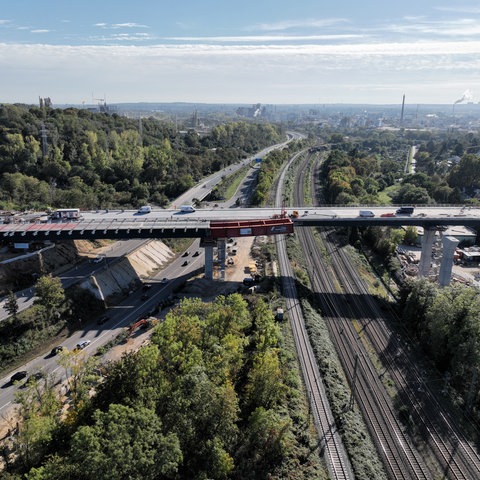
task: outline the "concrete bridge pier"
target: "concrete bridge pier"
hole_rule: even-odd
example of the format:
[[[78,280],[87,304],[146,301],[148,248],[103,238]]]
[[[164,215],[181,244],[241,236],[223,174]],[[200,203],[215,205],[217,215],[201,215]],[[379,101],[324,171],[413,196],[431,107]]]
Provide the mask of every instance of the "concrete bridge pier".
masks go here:
[[[439,273],[438,282],[440,286],[446,286],[450,284],[453,265],[454,259],[455,250],[459,242],[457,238],[451,236],[447,236],[442,239],[443,246],[442,253],[443,254]]]
[[[421,255],[419,265],[419,276],[427,278],[430,270],[432,254],[434,240],[435,240],[436,227],[424,227],[424,233],[423,237]]]
[[[221,280],[225,280],[226,258],[226,239],[224,238],[220,238],[218,239],[217,240],[217,249],[218,261],[220,273],[220,278]]]
[[[214,239],[202,239],[200,243],[200,248],[204,248],[205,258],[205,268],[204,270],[205,278],[209,280],[213,280],[213,264],[214,266],[213,257],[213,250],[217,243]]]

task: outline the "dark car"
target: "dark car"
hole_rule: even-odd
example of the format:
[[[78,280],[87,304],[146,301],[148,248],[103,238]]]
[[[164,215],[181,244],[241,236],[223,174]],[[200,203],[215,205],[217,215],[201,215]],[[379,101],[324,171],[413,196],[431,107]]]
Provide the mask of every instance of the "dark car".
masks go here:
[[[199,256],[199,252],[197,250],[193,255],[193,257],[195,257]]]
[[[167,284],[169,280],[167,280],[169,279],[165,277],[159,282],[162,284]]]
[[[51,350],[51,355],[54,356],[58,354],[66,349],[65,347],[60,345],[55,347]]]
[[[45,377],[45,374],[43,372],[39,371],[38,371],[29,376],[26,383],[28,383],[40,380]]]
[[[105,316],[100,317],[97,321],[97,324],[100,325],[101,325],[105,323],[109,320],[109,317],[105,315]]]
[[[182,256],[183,257],[187,257],[188,256],[190,252],[189,251],[185,251]]]
[[[12,375],[11,380],[10,378],[11,383],[22,380],[24,378],[28,375],[28,372],[26,371],[19,371]]]
[[[183,267],[187,266],[189,262],[186,260],[185,260],[182,265]]]

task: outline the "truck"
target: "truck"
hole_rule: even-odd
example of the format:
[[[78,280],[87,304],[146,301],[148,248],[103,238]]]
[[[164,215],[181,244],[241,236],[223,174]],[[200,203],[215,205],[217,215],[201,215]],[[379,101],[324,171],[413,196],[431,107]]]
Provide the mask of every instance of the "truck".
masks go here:
[[[139,207],[138,212],[139,213],[150,213],[152,210],[151,206],[147,205],[145,206],[143,206]]]
[[[372,211],[368,210],[360,210],[359,212],[359,216],[362,217],[374,217],[375,215]]]
[[[195,208],[191,205],[184,205],[180,206],[180,212],[185,213],[190,213],[195,212]]]
[[[414,210],[414,207],[412,206],[403,206],[396,210],[396,214],[399,215],[409,215],[413,214]]]

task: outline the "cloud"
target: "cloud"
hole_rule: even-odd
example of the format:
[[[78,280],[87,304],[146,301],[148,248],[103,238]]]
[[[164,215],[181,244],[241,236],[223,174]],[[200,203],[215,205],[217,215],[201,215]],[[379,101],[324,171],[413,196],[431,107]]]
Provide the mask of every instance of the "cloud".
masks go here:
[[[3,84],[9,87],[3,90],[1,101],[25,101],[36,98],[38,92],[50,96],[58,103],[77,103],[92,90],[105,91],[112,102],[145,101],[196,101],[209,102],[316,103],[320,97],[322,102],[389,103],[396,94],[399,100],[405,91],[411,102],[434,103],[449,103],[468,87],[477,92],[480,88],[477,72],[480,68],[480,42],[433,42],[366,43],[332,44],[276,44],[221,45],[209,43],[173,45],[165,44],[141,46],[121,45],[60,46],[32,44],[0,44],[0,66]]]
[[[0,25],[5,25],[10,23],[10,20],[2,19],[0,19]]]
[[[50,33],[51,31],[52,30],[44,29],[33,29],[29,31],[32,33]]]
[[[381,30],[409,35],[411,34],[427,36],[450,37],[465,37],[480,36],[480,22],[475,19],[464,18],[460,19],[445,21],[430,21],[410,17],[405,19],[412,23],[400,24],[392,24],[382,28]]]
[[[151,28],[148,26],[143,24],[139,24],[134,22],[121,23],[111,24],[105,23],[101,22],[103,23],[98,23],[94,24],[94,26],[105,29],[111,29],[132,28]]]
[[[288,42],[295,42],[299,41],[306,42],[332,40],[330,41],[343,40],[351,40],[367,37],[362,34],[333,34],[331,35],[272,35],[228,36],[204,37],[164,37],[164,40],[180,41],[185,42],[199,42],[206,43],[210,42],[229,43],[251,43]]]
[[[297,28],[306,28],[310,27],[319,28],[337,25],[343,23],[349,23],[348,19],[342,18],[331,18],[329,19],[318,19],[296,20],[282,21],[284,22],[268,23],[256,24],[252,26],[247,28],[247,30],[274,31],[282,31]]]
[[[136,32],[138,33],[120,33],[102,36],[92,36],[89,40],[93,42],[102,43],[108,43],[123,42],[127,41],[132,42],[139,41],[144,42],[148,41],[152,41],[156,39],[156,37],[145,33]]]

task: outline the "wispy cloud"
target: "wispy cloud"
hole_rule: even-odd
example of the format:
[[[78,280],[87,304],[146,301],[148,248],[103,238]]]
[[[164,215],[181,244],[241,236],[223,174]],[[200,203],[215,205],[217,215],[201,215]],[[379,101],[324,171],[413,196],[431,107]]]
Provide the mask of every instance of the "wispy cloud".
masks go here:
[[[0,25],[5,25],[10,23],[10,20],[2,19],[0,19]]]
[[[420,34],[426,36],[430,36],[434,35],[440,37],[470,37],[480,35],[480,21],[476,19],[465,18],[445,21],[429,21],[418,18],[406,18],[409,23],[397,24],[392,24],[382,28],[384,31],[405,34]]]
[[[342,40],[365,39],[366,35],[360,34],[333,34],[331,35],[266,35],[234,36],[197,37],[164,37],[164,40],[191,42],[198,42],[207,43],[212,42],[217,43],[249,43],[290,42],[288,41],[294,42],[301,41],[305,42],[320,41],[331,41]]]
[[[120,33],[108,35],[100,36],[93,36],[88,39],[92,42],[103,43],[110,43],[130,41],[131,42],[139,41],[141,42],[152,41],[156,39],[156,37],[152,35],[145,33],[138,32],[136,33]]]
[[[133,22],[129,22],[125,23],[118,23],[114,24],[102,23],[98,23],[94,24],[94,26],[105,29],[111,29],[132,28],[150,28],[148,25],[140,24]]]
[[[317,19],[295,20],[290,20],[281,22],[256,24],[245,29],[247,30],[276,31],[282,31],[300,28],[319,28],[333,26],[335,25],[349,23],[348,19],[342,18],[331,18],[329,19]]]
[[[33,29],[29,31],[32,33],[49,33],[52,31],[48,29]]]

